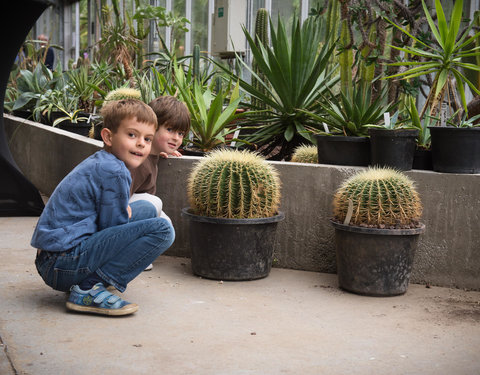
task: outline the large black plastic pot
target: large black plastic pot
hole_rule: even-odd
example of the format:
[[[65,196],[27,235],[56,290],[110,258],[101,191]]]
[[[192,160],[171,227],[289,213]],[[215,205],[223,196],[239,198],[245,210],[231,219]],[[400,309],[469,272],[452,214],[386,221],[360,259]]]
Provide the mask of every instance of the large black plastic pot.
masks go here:
[[[419,133],[418,129],[389,129],[369,128],[370,142],[370,155],[371,157],[370,164],[385,167],[392,167],[398,170],[407,171],[412,169],[414,154],[416,147],[416,139]]]
[[[429,127],[431,136],[433,170],[439,172],[454,173],[471,174],[480,173],[480,128],[457,128],[449,127]]]
[[[335,229],[335,237],[338,281],[341,288],[354,293],[372,296],[391,296],[403,294],[407,291],[408,286],[419,235],[425,231],[425,226],[413,229],[377,229],[346,225],[331,221]]]
[[[368,137],[337,136],[321,135],[314,135],[317,142],[318,158],[318,163],[321,164],[345,165],[356,166],[368,166],[370,162],[370,143]]]
[[[207,217],[193,214],[187,207],[182,210],[182,215],[190,220],[189,228],[192,270],[195,275],[211,279],[231,281],[238,281],[259,279],[268,276],[272,266],[273,254],[276,237],[277,224],[284,219],[284,212],[273,217],[253,219],[231,219]]]

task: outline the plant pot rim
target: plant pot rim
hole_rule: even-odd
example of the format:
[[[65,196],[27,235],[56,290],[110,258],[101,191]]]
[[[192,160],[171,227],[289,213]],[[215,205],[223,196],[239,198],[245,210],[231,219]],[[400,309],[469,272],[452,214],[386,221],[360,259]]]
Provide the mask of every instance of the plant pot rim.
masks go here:
[[[182,208],[182,216],[187,217],[194,221],[215,224],[230,224],[241,225],[262,224],[266,224],[279,222],[285,219],[285,215],[283,211],[279,211],[277,215],[271,217],[259,218],[246,218],[244,219],[226,218],[210,217],[193,214],[190,207]]]
[[[91,127],[93,123],[85,121],[81,121],[73,122],[69,120],[65,120],[61,122],[57,124],[56,123],[56,127],[61,126],[59,125],[64,125],[76,127]]]
[[[455,131],[480,131],[480,127],[458,127],[452,126],[448,125],[450,126],[428,126],[428,129],[432,130],[435,129],[435,130],[439,129]]]
[[[365,227],[341,224],[330,219],[331,224],[333,225],[335,229],[339,229],[345,231],[357,233],[369,234],[388,235],[396,235],[400,236],[405,235],[417,235],[421,234],[425,232],[425,224],[420,223],[420,227],[416,228],[404,229],[385,229]]]
[[[416,129],[396,129],[374,128],[369,128],[368,132],[370,133],[368,134],[376,133],[379,135],[389,136],[393,135],[398,136],[417,136],[420,130]]]
[[[327,137],[333,141],[341,141],[346,140],[356,142],[361,142],[368,141],[370,137],[366,136],[351,136],[337,135],[319,134],[315,134],[314,137]]]

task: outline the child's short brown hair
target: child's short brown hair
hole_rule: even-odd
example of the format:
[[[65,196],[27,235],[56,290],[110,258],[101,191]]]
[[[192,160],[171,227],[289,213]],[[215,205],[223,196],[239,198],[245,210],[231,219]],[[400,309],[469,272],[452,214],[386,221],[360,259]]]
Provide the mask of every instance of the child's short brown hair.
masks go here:
[[[186,105],[182,102],[173,96],[161,96],[151,101],[149,105],[153,110],[157,116],[158,126],[167,126],[172,128],[172,130],[184,132],[184,134],[188,134],[190,127],[190,114]]]
[[[127,119],[136,118],[138,122],[153,124],[155,125],[155,130],[158,130],[157,116],[151,107],[139,100],[135,99],[121,99],[123,100],[111,101],[104,104],[101,110],[101,114],[103,118],[103,127],[109,129],[113,132],[117,131],[121,121]]]

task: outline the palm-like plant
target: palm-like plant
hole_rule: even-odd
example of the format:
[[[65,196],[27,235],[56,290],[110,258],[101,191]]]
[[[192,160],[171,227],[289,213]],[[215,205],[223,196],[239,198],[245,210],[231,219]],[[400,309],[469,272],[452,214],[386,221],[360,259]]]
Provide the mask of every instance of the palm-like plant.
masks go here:
[[[246,103],[253,111],[248,113],[243,123],[248,125],[261,124],[255,132],[247,138],[248,141],[269,146],[264,152],[266,154],[280,145],[280,150],[276,158],[281,159],[290,155],[295,147],[307,140],[311,141],[311,135],[306,131],[306,126],[315,126],[315,122],[302,110],[312,110],[325,88],[334,84],[339,78],[331,78],[331,72],[327,71],[328,64],[334,48],[322,43],[324,36],[321,32],[321,27],[315,19],[309,18],[301,25],[299,19],[293,22],[290,38],[287,33],[283,22],[279,17],[277,31],[270,21],[271,46],[263,45],[259,39],[251,36],[244,27],[244,31],[255,62],[262,74],[258,75],[241,58],[237,59],[256,81],[255,86],[217,63],[219,67],[232,76],[233,80],[240,82],[241,88],[257,101]],[[253,104],[258,101],[265,103],[268,109],[263,111],[255,111],[260,109]],[[269,92],[259,89],[258,84]]]
[[[438,29],[432,18],[424,1],[422,0],[424,11],[428,24],[437,44],[428,44],[415,37],[403,28],[391,22],[394,26],[414,40],[420,48],[415,46],[402,48],[394,46],[390,46],[417,58],[416,60],[392,63],[391,66],[406,66],[410,68],[403,72],[385,78],[397,78],[408,79],[430,74],[434,75],[433,84],[420,115],[422,119],[427,108],[430,108],[430,115],[435,115],[439,112],[442,101],[447,100],[449,107],[454,110],[459,108],[455,94],[458,88],[463,108],[467,111],[467,105],[465,97],[465,84],[474,92],[480,96],[480,90],[463,74],[462,69],[469,69],[480,72],[480,66],[461,61],[464,57],[480,55],[480,47],[467,48],[480,34],[476,33],[474,37],[469,37],[469,33],[473,26],[473,22],[464,33],[460,33],[460,26],[462,18],[463,0],[455,1],[450,20],[447,22],[440,0],[435,0],[435,6],[438,22]]]

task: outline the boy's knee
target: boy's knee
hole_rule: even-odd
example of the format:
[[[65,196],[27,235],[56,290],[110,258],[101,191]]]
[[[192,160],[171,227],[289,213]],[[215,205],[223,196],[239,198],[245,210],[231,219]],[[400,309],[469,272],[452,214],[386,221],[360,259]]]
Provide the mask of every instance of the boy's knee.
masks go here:
[[[157,232],[160,237],[170,246],[173,244],[175,237],[175,231],[173,226],[171,222],[168,220],[164,218],[158,218],[155,220],[157,227]]]
[[[130,206],[132,210],[132,214],[131,221],[143,220],[146,219],[153,218],[157,217],[157,210],[155,206],[151,202],[143,200],[140,200],[130,203]]]

